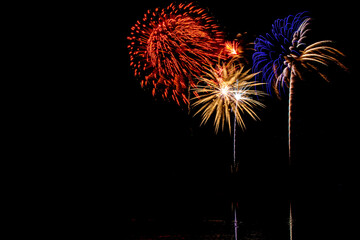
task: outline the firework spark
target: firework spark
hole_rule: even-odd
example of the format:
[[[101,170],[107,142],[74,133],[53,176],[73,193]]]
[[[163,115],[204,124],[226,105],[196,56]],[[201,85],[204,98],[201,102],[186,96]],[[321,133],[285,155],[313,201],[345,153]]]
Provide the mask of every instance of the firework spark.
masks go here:
[[[320,66],[324,66],[328,67],[330,63],[334,63],[338,65],[341,69],[347,70],[346,66],[339,60],[339,56],[344,57],[345,55],[334,47],[328,46],[333,41],[327,40],[316,42],[308,46],[302,51],[300,56],[293,55],[285,56],[285,62],[287,66],[284,70],[282,74],[278,78],[280,82],[282,78],[283,79],[289,79],[290,71],[293,71],[293,74],[297,76],[301,79],[303,79],[300,69],[302,68],[306,69],[310,71],[314,71],[324,79],[324,80],[329,81],[326,75],[320,71]]]
[[[216,133],[221,125],[223,130],[226,121],[231,133],[231,111],[234,113],[236,121],[244,130],[245,126],[242,115],[244,112],[257,121],[259,118],[252,108],[259,107],[264,107],[266,106],[257,100],[257,96],[262,96],[266,94],[253,88],[256,86],[261,84],[250,80],[258,73],[249,74],[250,69],[245,71],[244,72],[244,67],[239,67],[233,60],[228,63],[219,64],[215,67],[217,68],[209,67],[204,76],[200,78],[200,81],[194,90],[200,95],[194,98],[195,102],[192,104],[194,107],[201,106],[194,115],[202,113],[202,124],[206,123],[214,113],[215,115],[214,125]]]
[[[239,64],[243,66],[249,63],[248,59],[250,59],[254,49],[253,46],[253,42],[250,42],[248,38],[246,31],[245,33],[241,34],[241,33],[237,34],[236,39],[232,41],[226,41],[225,44],[225,59],[230,58],[236,59],[239,63]]]
[[[137,21],[135,25],[131,28],[132,32],[128,39],[130,42],[129,48],[130,60],[130,64],[134,71],[134,75],[141,80],[141,86],[152,88],[153,95],[160,93],[164,99],[172,99],[180,105],[181,100],[188,105],[189,101],[189,92],[190,86],[195,86],[195,78],[204,70],[203,66],[207,64],[215,64],[223,45],[223,34],[215,23],[214,19],[203,9],[196,6],[192,3],[186,4],[177,4],[172,3],[167,8],[161,9],[157,8],[152,13],[149,9],[144,15],[142,21]]]
[[[232,41],[226,41],[225,44],[225,48],[228,54],[228,55],[232,57],[237,56],[243,52],[240,48],[240,46],[238,42],[234,41],[230,42]]]

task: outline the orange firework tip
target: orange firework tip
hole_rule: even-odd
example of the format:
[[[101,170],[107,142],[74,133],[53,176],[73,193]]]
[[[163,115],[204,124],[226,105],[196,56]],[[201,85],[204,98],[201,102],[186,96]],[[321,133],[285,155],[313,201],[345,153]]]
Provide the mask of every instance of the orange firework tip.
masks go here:
[[[149,10],[145,13],[142,21],[137,21],[131,29],[130,35],[127,39],[131,42],[128,46],[130,57],[130,65],[134,72],[135,77],[140,79],[142,86],[151,88],[154,95],[159,94],[165,99],[172,99],[180,105],[180,101],[186,104],[189,104],[189,87],[195,85],[198,77],[204,70],[204,66],[215,64],[224,46],[224,35],[219,26],[215,24],[215,20],[203,9],[192,3],[185,4],[183,3],[177,4],[171,3],[168,7],[161,9],[157,8],[153,11]]]
[[[250,41],[249,37],[246,32],[242,34],[240,33],[237,34],[235,39],[232,41],[226,41],[224,45],[223,54],[224,58],[230,60],[228,59],[236,60],[241,66],[245,66],[249,64],[252,55],[254,50],[253,47],[253,43],[254,42]]]
[[[225,49],[228,55],[231,56],[235,56],[239,55],[240,51],[239,47],[239,43],[235,41],[226,41],[225,44]]]

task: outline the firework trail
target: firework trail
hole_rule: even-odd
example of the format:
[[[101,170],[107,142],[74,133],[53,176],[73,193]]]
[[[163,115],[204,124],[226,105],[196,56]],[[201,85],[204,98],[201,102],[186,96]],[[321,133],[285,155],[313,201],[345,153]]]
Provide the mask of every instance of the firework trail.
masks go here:
[[[186,4],[171,4],[163,9],[157,8],[153,11],[148,10],[144,15],[142,21],[138,20],[132,28],[128,39],[130,43],[128,47],[130,56],[130,64],[133,69],[135,77],[141,80],[141,87],[146,87],[151,89],[154,96],[159,94],[165,99],[172,99],[179,105],[182,103],[189,104],[190,87],[196,85],[196,77],[202,73],[204,69],[204,65],[214,64],[224,46],[224,34],[219,29],[213,18],[203,9],[198,7],[192,3]]]

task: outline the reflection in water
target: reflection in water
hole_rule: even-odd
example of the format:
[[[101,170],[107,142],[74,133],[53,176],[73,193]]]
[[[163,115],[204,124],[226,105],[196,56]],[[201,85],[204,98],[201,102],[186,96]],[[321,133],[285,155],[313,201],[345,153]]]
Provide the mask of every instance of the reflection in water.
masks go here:
[[[237,213],[238,203],[236,203],[232,202],[232,207],[234,215],[234,239],[237,240],[238,240],[238,224]]]
[[[134,229],[131,234],[126,237],[125,240],[270,240],[274,238],[269,238],[263,232],[262,226],[257,223],[246,221],[248,220],[243,221],[240,216],[236,215],[241,212],[237,203],[233,202],[231,205],[233,206],[232,216],[228,215],[226,218],[208,217],[204,217],[202,221],[195,224],[190,227],[184,227],[184,225],[170,226],[160,222],[155,219],[147,219],[140,223],[135,219],[132,220],[134,224],[138,224],[138,228]],[[231,209],[229,209],[229,213],[231,213]]]
[[[291,202],[290,200],[289,211],[289,230],[290,240],[293,240],[293,215]]]

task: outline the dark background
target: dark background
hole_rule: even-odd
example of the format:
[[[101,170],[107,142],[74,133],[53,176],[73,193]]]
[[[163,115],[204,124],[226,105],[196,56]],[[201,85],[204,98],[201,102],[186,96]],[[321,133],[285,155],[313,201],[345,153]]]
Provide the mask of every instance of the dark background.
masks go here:
[[[287,96],[278,101],[274,96],[263,99],[268,108],[257,112],[262,120],[257,122],[246,118],[246,131],[237,130],[237,154],[240,165],[239,175],[235,177],[229,173],[232,160],[232,137],[227,130],[215,134],[211,122],[200,127],[200,118],[188,116],[186,108],[151,96],[151,92],[141,88],[130,69],[126,38],[135,22],[142,17],[146,10],[167,6],[172,1],[139,1],[111,4],[85,4],[69,9],[76,19],[69,35],[64,37],[64,41],[70,42],[74,53],[67,64],[68,68],[81,70],[71,76],[70,89],[61,97],[67,105],[56,116],[56,132],[58,136],[55,148],[65,170],[59,181],[59,188],[66,182],[62,203],[65,209],[70,209],[68,217],[70,222],[84,222],[84,232],[111,235],[121,239],[179,233],[190,234],[199,230],[206,219],[226,220],[231,225],[231,202],[238,201],[241,220],[245,228],[254,225],[268,234],[268,239],[287,239],[288,195],[292,195],[294,199],[298,239],[345,239],[353,234],[356,221],[352,219],[358,204],[355,198],[358,189],[357,156],[358,151],[357,90],[358,39],[355,2],[347,2],[281,1],[198,1],[200,7],[207,8],[224,28],[228,40],[233,40],[238,32],[247,32],[254,37],[269,31],[274,20],[307,10],[313,19],[311,35],[314,40],[335,40],[335,47],[346,54],[345,64],[350,68],[347,73],[334,66],[329,69],[330,84],[312,74],[308,74],[306,80],[297,84],[295,144],[295,172],[290,176],[288,172],[287,143]],[[78,230],[76,224],[64,224]],[[68,94],[76,101],[68,101]]]

